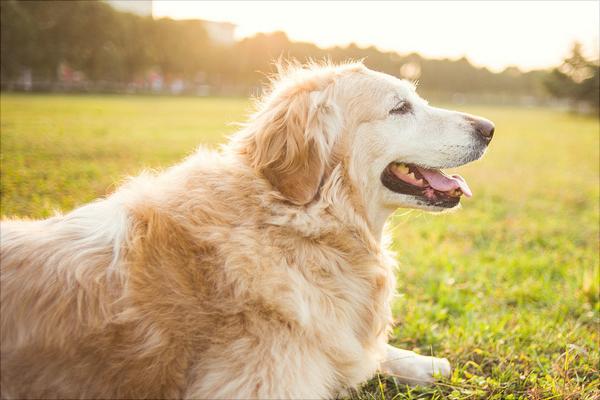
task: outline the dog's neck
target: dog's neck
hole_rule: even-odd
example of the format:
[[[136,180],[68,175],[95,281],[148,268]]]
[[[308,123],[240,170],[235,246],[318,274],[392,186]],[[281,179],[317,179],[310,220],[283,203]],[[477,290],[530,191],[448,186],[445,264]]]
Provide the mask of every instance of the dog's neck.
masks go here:
[[[370,247],[375,247],[379,250],[382,237],[384,224],[387,216],[380,220],[380,218],[371,219],[360,195],[353,185],[342,164],[338,164],[338,166],[334,168],[322,187],[320,193],[320,197],[315,206],[323,208],[340,222],[340,223],[359,235],[362,241]]]
[[[379,253],[381,249],[381,242],[383,226],[373,226],[369,221],[358,195],[353,189],[344,173],[342,167],[338,166],[332,170],[321,186],[318,196],[309,204],[305,206],[293,205],[289,202],[274,199],[272,193],[266,195],[270,199],[265,199],[264,204],[268,206],[268,224],[292,229],[302,236],[309,238],[317,238],[332,233],[340,235],[351,234],[369,253]]]
[[[374,198],[369,198],[369,193],[362,193],[355,185],[350,177],[348,166],[341,163],[332,172],[333,181],[341,183],[334,189],[339,199],[342,194],[347,200],[345,207],[342,211],[353,216],[354,219],[358,218],[362,221],[361,225],[366,225],[369,232],[377,242],[381,242],[384,232],[385,224],[387,220],[393,213],[393,209],[376,206],[377,200]],[[335,201],[331,204],[340,204]]]

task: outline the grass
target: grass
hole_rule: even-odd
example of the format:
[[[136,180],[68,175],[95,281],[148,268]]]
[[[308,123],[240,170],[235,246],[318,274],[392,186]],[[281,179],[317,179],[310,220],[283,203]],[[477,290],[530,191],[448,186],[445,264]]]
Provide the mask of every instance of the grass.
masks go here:
[[[392,219],[391,228],[400,265],[398,272],[399,294],[393,310],[397,321],[392,340],[393,345],[448,358],[454,366],[453,376],[432,387],[411,389],[395,384],[391,378],[379,375],[349,397],[356,399],[600,399],[599,356],[600,335],[599,268],[599,121],[543,109],[463,107],[465,111],[485,116],[495,121],[497,132],[488,155],[481,161],[460,169],[476,195],[464,201],[462,211],[438,216],[400,209]],[[178,161],[201,143],[213,146],[224,140],[224,135],[236,129],[226,123],[243,120],[250,103],[241,99],[102,96],[1,95],[1,213],[5,216],[47,217],[57,209],[65,211],[110,192],[124,175],[135,174],[145,167],[162,167]]]

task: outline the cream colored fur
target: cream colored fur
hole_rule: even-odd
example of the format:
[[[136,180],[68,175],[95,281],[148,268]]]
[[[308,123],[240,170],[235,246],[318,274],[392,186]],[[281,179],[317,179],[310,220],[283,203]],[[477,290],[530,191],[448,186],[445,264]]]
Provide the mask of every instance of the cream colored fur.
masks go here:
[[[435,374],[449,375],[447,360],[424,357],[386,345],[392,319],[390,305],[395,286],[393,257],[386,251],[383,223],[397,206],[420,207],[408,198],[386,191],[376,175],[394,159],[423,156],[420,145],[435,163],[459,164],[473,148],[460,116],[426,106],[408,83],[366,69],[361,63],[336,66],[290,67],[281,72],[255,114],[219,153],[200,150],[181,163],[159,174],[145,174],[132,179],[107,198],[44,221],[3,221],[1,229],[1,398],[330,398],[371,378],[379,367],[411,384],[432,382]],[[399,96],[411,99],[420,109],[413,122],[387,116]],[[416,136],[421,126],[443,130],[437,138]],[[458,154],[438,154],[434,149],[446,146]]]

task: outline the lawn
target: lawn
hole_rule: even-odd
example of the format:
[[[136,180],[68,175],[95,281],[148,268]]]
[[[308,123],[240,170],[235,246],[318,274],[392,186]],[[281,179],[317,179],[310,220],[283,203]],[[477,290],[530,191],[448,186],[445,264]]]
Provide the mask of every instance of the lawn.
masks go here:
[[[454,366],[453,377],[430,388],[407,389],[384,376],[377,377],[351,397],[363,399],[518,399],[600,399],[599,354],[600,337],[599,268],[599,121],[595,118],[576,116],[545,109],[461,106],[462,110],[487,117],[496,123],[496,136],[485,159],[460,169],[475,193],[457,213],[436,216],[415,211],[398,210],[390,224],[400,266],[398,272],[398,298],[393,309],[397,323],[392,342],[401,347],[448,358]],[[120,180],[145,168],[161,168],[178,161],[200,144],[216,146],[237,128],[227,123],[243,120],[251,104],[242,99],[103,96],[1,95],[1,215],[44,218],[59,210],[65,211],[111,192]]]

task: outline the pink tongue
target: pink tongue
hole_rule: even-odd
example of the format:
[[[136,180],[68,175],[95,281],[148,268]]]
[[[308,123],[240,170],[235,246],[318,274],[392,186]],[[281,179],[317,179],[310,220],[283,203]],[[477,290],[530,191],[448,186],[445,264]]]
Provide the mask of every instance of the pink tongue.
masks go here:
[[[460,188],[467,197],[471,197],[472,193],[465,180],[459,175],[455,175],[449,176],[438,170],[422,168],[423,167],[417,167],[418,170],[425,178],[434,189],[444,192]]]

